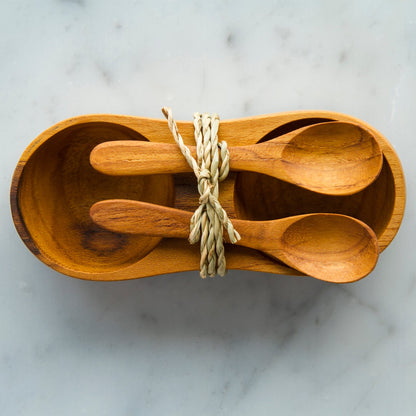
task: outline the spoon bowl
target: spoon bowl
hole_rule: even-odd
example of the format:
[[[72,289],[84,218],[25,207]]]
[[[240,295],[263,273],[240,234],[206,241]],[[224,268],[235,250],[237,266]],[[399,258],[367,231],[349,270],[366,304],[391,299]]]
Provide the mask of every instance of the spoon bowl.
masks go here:
[[[284,163],[286,173],[291,180],[289,182],[313,191],[333,195],[349,195],[357,192],[369,186],[378,176],[382,167],[383,159],[381,150],[373,135],[366,129],[352,123],[340,122],[330,122],[314,125],[308,128],[303,128],[300,133],[293,136],[284,148],[281,156]]]
[[[302,272],[311,276],[333,276],[347,276],[346,280],[363,277],[372,271],[376,263],[379,251],[376,237],[373,231],[365,224],[350,217],[335,214],[319,215],[310,214],[303,217],[290,225],[283,234],[281,240],[284,253],[284,262],[295,268],[300,263]]]

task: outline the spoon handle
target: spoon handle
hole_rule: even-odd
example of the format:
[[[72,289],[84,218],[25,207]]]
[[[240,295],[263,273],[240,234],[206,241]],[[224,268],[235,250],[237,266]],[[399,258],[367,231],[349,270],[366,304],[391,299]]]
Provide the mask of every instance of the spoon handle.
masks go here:
[[[149,236],[173,238],[187,238],[189,234],[190,222],[192,216],[191,212],[139,201],[114,199],[112,200],[105,200],[95,203],[90,209],[90,216],[93,221],[100,226],[114,232],[132,234],[139,234]]]
[[[90,154],[90,162],[94,169],[104,174],[116,176],[133,175],[168,174],[183,173],[193,171],[176,144],[156,143],[141,141],[108,141],[97,145]],[[230,161],[230,169],[236,171],[243,170],[269,174],[280,179],[287,179],[284,171],[281,167],[281,154],[284,144],[274,142],[254,145],[235,147],[229,147]],[[196,146],[188,146],[192,156],[196,159]]]
[[[99,144],[90,152],[90,163],[94,169],[104,174],[116,176],[133,175],[166,174],[184,173],[192,170],[176,144],[141,141],[137,140],[120,140],[118,141],[107,141]],[[283,154],[284,147],[295,137],[304,132],[314,131],[318,125],[302,127],[264,143],[241,146],[232,146],[228,148],[230,159],[230,169],[237,171],[243,170],[266,174],[284,180],[290,180],[284,169],[285,160]],[[195,159],[196,157],[196,146],[187,146]],[[319,125],[333,124],[337,122],[324,122]]]
[[[112,141],[104,142],[96,146],[92,151],[90,155],[90,162],[94,169],[104,174],[117,176],[130,175],[167,174],[190,172],[192,170],[177,145],[165,143],[157,143],[141,141],[133,141]],[[196,148],[193,146],[189,146],[192,156],[196,157]]]
[[[172,238],[188,238],[190,230],[191,212],[145,202],[132,200],[113,199],[96,202],[90,209],[90,218],[98,225],[111,231],[119,233],[138,234],[149,236]],[[280,237],[284,229],[292,222],[301,217],[301,216],[269,221],[251,221],[232,219],[233,225],[241,235],[241,239],[236,244],[266,252],[279,246]],[[224,239],[229,242],[227,233],[224,233]]]

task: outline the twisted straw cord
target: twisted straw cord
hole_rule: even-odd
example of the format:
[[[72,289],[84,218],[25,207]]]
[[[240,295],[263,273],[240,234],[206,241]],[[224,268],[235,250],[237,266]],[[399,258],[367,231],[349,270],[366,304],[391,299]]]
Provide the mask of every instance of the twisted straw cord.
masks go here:
[[[200,274],[203,279],[207,276],[213,277],[218,274],[223,277],[226,271],[226,265],[223,240],[223,228],[226,228],[230,240],[233,244],[241,238],[234,228],[225,211],[218,200],[219,190],[219,182],[224,180],[227,176],[229,171],[229,153],[225,141],[218,143],[219,118],[217,114],[213,115],[194,113],[194,133],[197,146],[197,161],[193,157],[189,149],[184,143],[173,118],[171,108],[164,107],[162,111],[167,119],[170,130],[183,155],[193,170],[198,182],[199,200],[200,205],[194,213],[191,219],[189,240],[191,244],[200,241],[201,258],[200,263]]]

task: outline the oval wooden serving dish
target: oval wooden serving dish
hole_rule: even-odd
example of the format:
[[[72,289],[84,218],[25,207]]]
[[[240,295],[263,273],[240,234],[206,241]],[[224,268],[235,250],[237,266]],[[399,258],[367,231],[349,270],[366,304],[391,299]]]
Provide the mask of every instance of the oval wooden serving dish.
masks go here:
[[[193,211],[199,202],[193,174],[116,177],[99,174],[89,164],[89,153],[99,143],[110,140],[144,140],[169,143],[174,142],[165,120],[127,116],[98,114],[78,116],[58,123],[39,135],[24,152],[14,172],[11,189],[11,210],[17,231],[29,249],[42,261],[59,272],[75,277],[92,280],[123,280],[182,271],[199,269],[199,249],[182,240],[128,235],[109,232],[97,227],[89,218],[89,209],[95,202],[105,199],[134,199]],[[220,122],[219,139],[227,140],[230,146],[246,145],[266,141],[301,127],[330,120],[351,121],[367,128],[376,136],[384,155],[383,168],[377,180],[361,192],[348,196],[329,196],[315,193],[264,175],[248,172],[232,172],[220,189],[220,199],[231,218],[258,220],[272,219],[314,212],[329,212],[345,214],[360,219],[373,228],[378,238],[380,249],[384,250],[393,239],[401,223],[405,204],[405,184],[400,162],[392,146],[380,133],[363,121],[347,115],[324,111],[297,111]],[[241,247],[227,246],[227,265],[229,269],[240,269],[292,275],[301,274],[258,251]],[[194,144],[192,122],[177,122],[179,129],[186,144]]]

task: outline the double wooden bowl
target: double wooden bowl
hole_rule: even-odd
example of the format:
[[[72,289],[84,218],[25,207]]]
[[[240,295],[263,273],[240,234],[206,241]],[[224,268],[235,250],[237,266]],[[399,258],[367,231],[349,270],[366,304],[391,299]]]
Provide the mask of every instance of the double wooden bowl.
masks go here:
[[[113,233],[97,226],[90,220],[89,209],[94,203],[106,199],[134,199],[194,211],[198,204],[196,180],[193,174],[136,176],[107,176],[94,170],[89,163],[90,152],[99,143],[112,140],[139,140],[169,143],[174,142],[166,121],[129,116],[101,115],[80,116],[60,122],[39,135],[24,152],[14,172],[10,195],[13,220],[20,236],[30,250],[44,263],[63,274],[83,279],[107,281],[140,278],[154,275],[199,269],[199,247],[191,246],[186,240],[170,239]],[[399,228],[403,215],[405,203],[405,188],[403,172],[398,156],[386,138],[365,122],[343,114],[324,111],[298,111],[220,122],[219,140],[226,140],[230,146],[246,145],[266,141],[304,126],[335,120],[356,123],[370,130],[379,143],[384,155],[383,167],[379,176],[370,186],[356,194],[345,196],[330,196],[315,193],[268,176],[249,172],[232,172],[220,188],[220,200],[231,219],[265,220],[318,212],[340,213],[360,219],[376,232],[381,252],[389,245]],[[226,250],[228,268],[292,275],[301,274],[257,250],[229,245]],[[178,127],[186,144],[194,145],[193,123],[189,122],[178,122]]]

